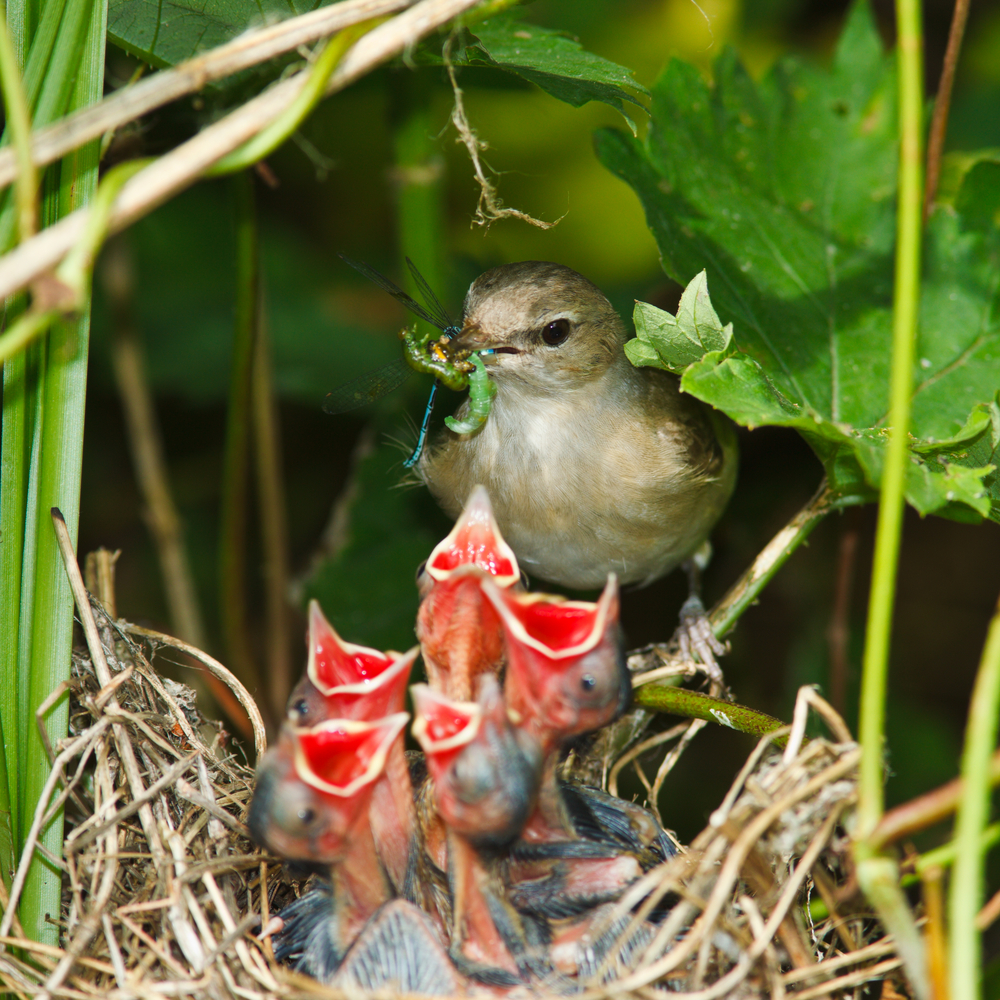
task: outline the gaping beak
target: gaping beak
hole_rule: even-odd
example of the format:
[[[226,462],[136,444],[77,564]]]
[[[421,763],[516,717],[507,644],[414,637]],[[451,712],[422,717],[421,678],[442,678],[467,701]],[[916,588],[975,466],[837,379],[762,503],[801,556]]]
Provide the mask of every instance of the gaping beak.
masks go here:
[[[410,670],[420,648],[415,647],[403,654],[392,651],[385,652],[344,642],[326,619],[318,603],[314,599],[309,606],[309,655],[306,673],[289,698],[289,717],[299,726],[312,727],[328,719],[338,718],[371,721],[402,711]]]
[[[374,783],[382,775],[388,750],[410,717],[403,712],[373,724],[336,720],[310,730],[297,730],[285,724],[277,741],[262,758],[247,821],[254,840],[276,853],[292,860],[332,864],[342,859],[349,849],[352,834],[365,816]]]
[[[548,751],[568,739],[607,724],[627,706],[630,690],[630,679],[622,652],[618,616],[619,609],[617,580],[612,573],[598,603],[570,601],[546,595],[503,592],[484,579],[482,589],[501,616],[508,662],[504,693],[509,712],[518,725],[524,725]]]
[[[447,580],[457,568],[472,565],[490,575],[499,587],[506,588],[520,580],[520,572],[514,552],[504,540],[494,517],[486,488],[478,484],[473,490],[460,517],[447,537],[436,546],[427,561],[424,571],[437,582]]]

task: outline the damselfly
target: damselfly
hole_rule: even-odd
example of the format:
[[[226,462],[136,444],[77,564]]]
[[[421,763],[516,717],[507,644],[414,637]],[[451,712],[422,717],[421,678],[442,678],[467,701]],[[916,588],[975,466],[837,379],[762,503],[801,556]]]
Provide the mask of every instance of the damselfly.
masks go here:
[[[331,414],[346,412],[376,400],[399,387],[416,371],[426,371],[436,375],[430,394],[414,452],[403,464],[411,468],[418,460],[425,441],[437,390],[442,381],[450,387],[460,389],[468,384],[468,373],[473,366],[463,359],[457,361],[449,358],[444,349],[447,343],[459,334],[460,328],[453,322],[427,282],[410,259],[406,259],[409,270],[426,304],[426,309],[394,283],[369,265],[340,254],[341,259],[395,298],[415,315],[442,331],[442,339],[428,343],[418,339],[408,331],[403,334],[404,356],[344,384],[327,395],[323,405],[324,411]]]

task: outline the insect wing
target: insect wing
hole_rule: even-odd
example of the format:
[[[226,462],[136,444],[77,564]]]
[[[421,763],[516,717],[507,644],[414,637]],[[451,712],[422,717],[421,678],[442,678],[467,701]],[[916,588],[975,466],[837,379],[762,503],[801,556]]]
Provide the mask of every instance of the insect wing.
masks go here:
[[[327,394],[322,409],[329,414],[337,414],[349,411],[375,401],[399,387],[413,374],[413,370],[404,359],[400,358],[344,384]]]
[[[426,280],[408,256],[406,262],[413,278],[425,301],[428,311],[432,316],[433,324],[450,336],[455,336],[459,332],[448,313],[442,305]]]
[[[443,330],[446,329],[439,320],[430,315],[426,309],[389,279],[365,263],[352,259],[341,253],[339,255],[342,260],[395,298],[409,310],[421,319]],[[446,319],[446,326],[450,322]]]

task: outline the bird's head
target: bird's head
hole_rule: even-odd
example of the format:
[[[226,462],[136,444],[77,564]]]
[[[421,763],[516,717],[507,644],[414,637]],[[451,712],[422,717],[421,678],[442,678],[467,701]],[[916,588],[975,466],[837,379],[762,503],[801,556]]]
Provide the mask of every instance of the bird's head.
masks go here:
[[[473,282],[465,301],[462,331],[452,345],[460,349],[488,352],[482,355],[491,376],[499,385],[523,383],[536,392],[557,392],[598,379],[624,357],[622,348],[627,336],[624,325],[605,295],[583,276],[563,265],[539,261],[525,261],[490,269]]]
[[[502,618],[507,659],[504,694],[508,708],[516,724],[527,728],[548,751],[569,739],[608,724],[627,708],[631,691],[631,680],[624,657],[619,619],[619,602],[617,580],[612,573],[598,603],[570,601],[552,595],[503,593],[486,579],[482,588]]]
[[[393,651],[384,652],[345,642],[328,622],[316,600],[309,604],[309,649],[306,673],[292,692],[288,704],[288,719],[298,727],[313,727],[327,719],[338,718],[373,721],[403,710],[408,675],[418,652],[418,646],[403,654]]]
[[[311,729],[296,729],[286,722],[276,744],[267,750],[258,768],[256,785],[248,816],[248,826],[255,842],[290,860],[332,864],[344,858],[354,832],[365,818],[374,783],[382,776],[387,756],[409,718],[406,712],[393,714],[375,723],[333,719]]]
[[[453,700],[423,684],[411,687],[415,711],[413,734],[421,745],[434,786],[438,811],[448,827],[478,846],[495,848],[517,837],[527,820],[536,797],[542,768],[541,748],[529,734],[517,731],[511,726],[498,682],[493,675],[485,675],[476,703]]]

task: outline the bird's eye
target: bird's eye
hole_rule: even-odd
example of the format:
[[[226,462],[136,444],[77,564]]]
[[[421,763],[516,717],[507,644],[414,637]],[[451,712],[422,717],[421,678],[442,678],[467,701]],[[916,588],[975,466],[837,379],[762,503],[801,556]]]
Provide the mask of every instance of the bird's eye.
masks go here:
[[[590,674],[585,674],[581,679],[581,686],[586,691],[592,691],[596,686],[596,680],[594,676]]]
[[[314,810],[308,807],[304,807],[298,810],[297,815],[298,820],[304,825],[309,825],[315,820],[316,814]]]
[[[545,343],[550,346],[556,346],[565,341],[570,332],[570,321],[565,318],[560,318],[546,325],[542,331],[542,338]]]
[[[308,703],[306,698],[300,698],[295,702],[291,708],[291,714],[295,716],[297,721],[300,721],[308,715]]]

